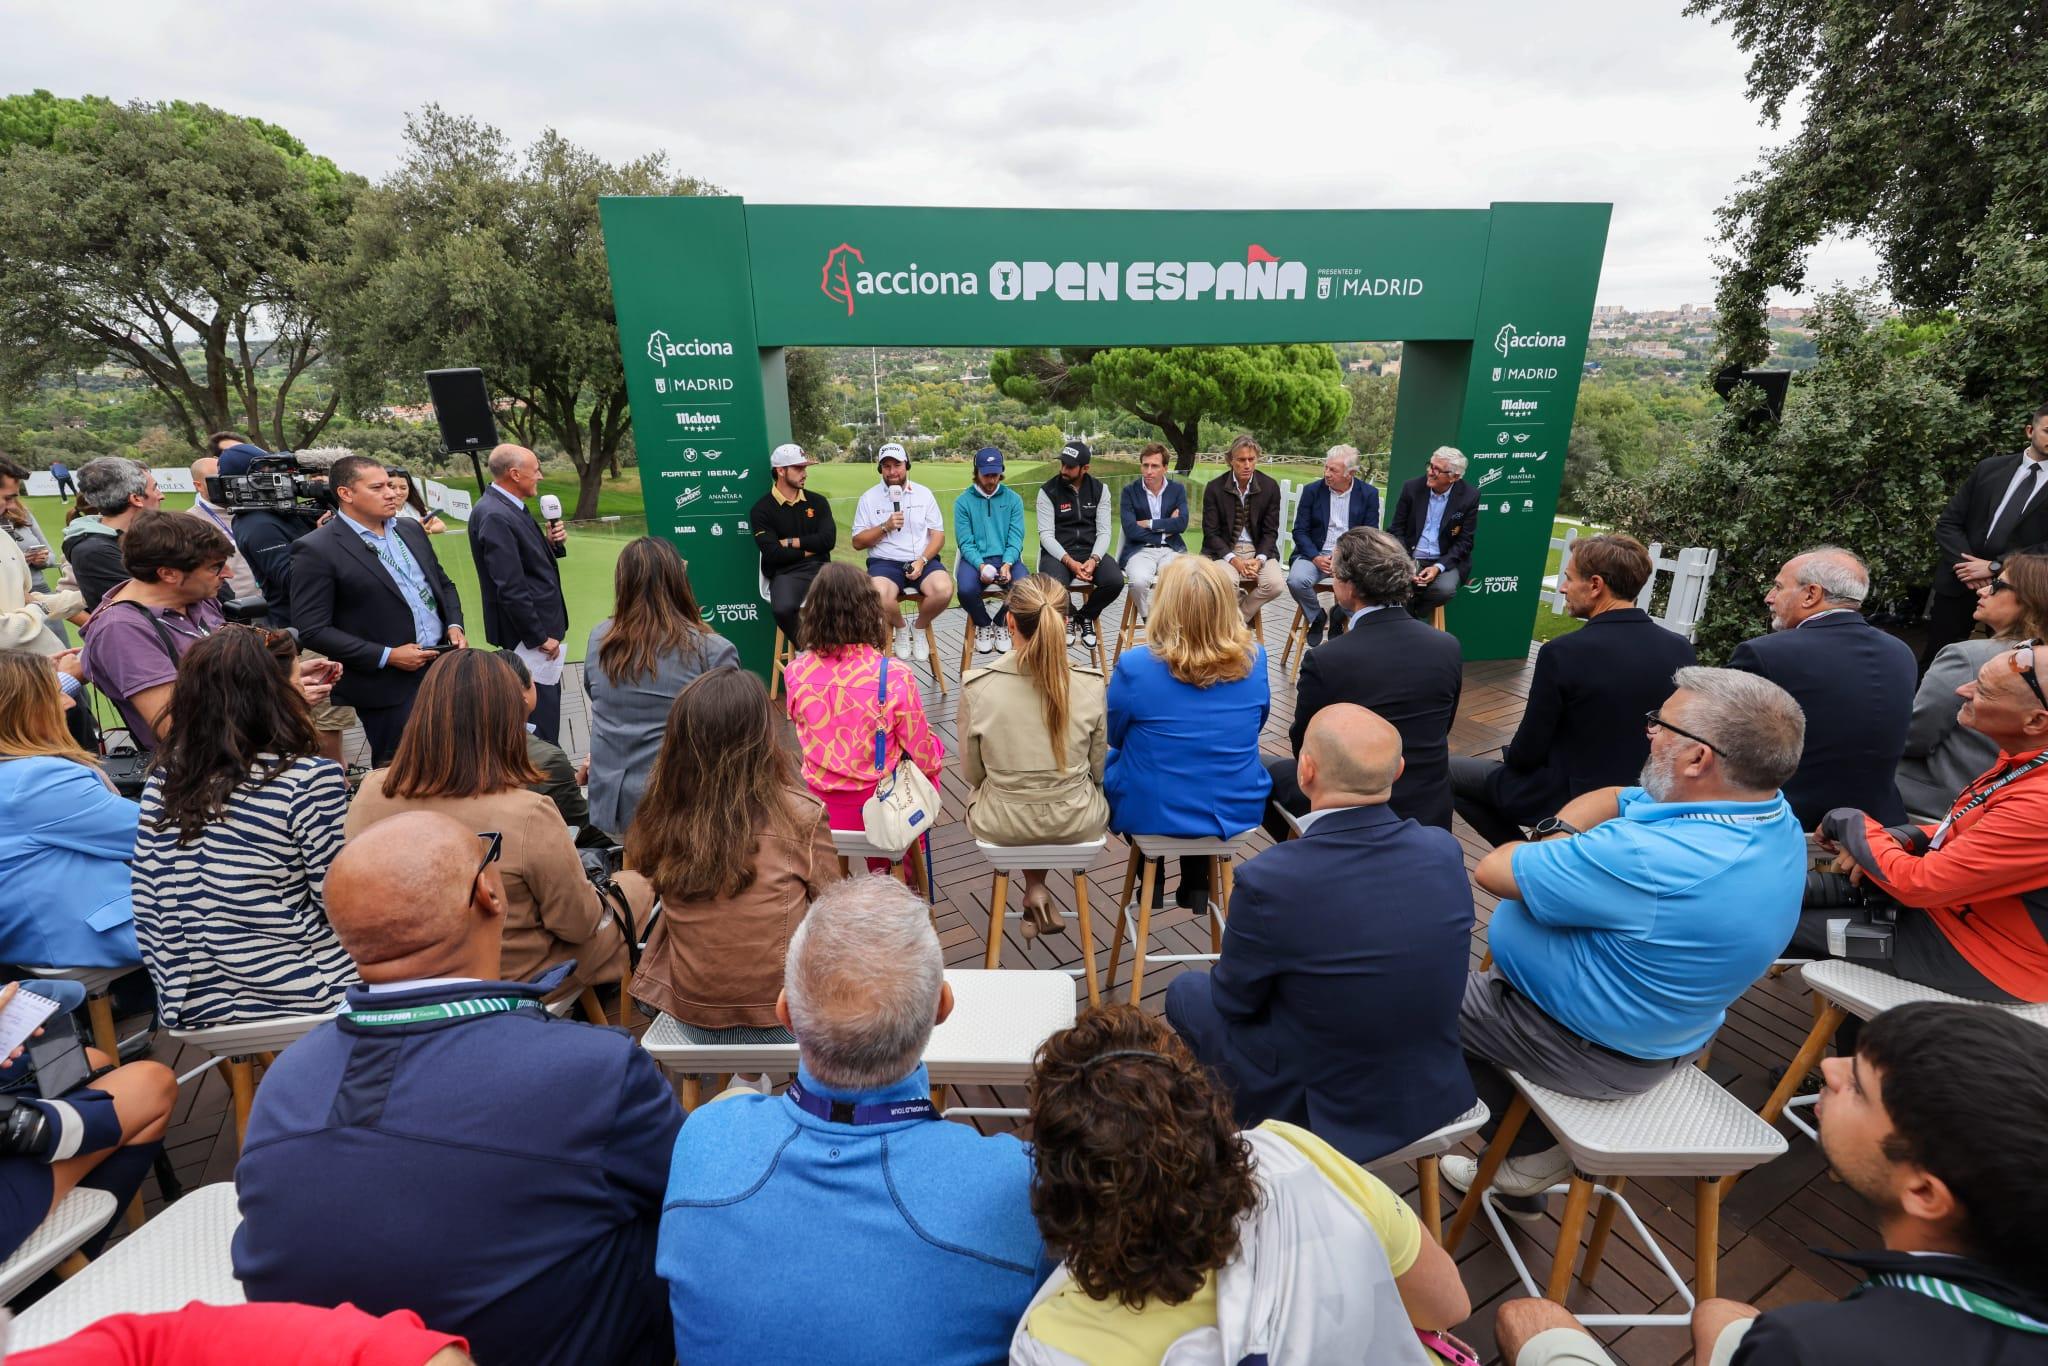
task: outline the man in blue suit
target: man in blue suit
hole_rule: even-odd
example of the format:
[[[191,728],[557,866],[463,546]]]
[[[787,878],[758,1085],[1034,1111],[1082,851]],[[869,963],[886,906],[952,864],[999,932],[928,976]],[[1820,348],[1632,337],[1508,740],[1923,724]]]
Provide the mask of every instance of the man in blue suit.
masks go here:
[[[1364,707],[1340,703],[1323,708],[1309,725],[1297,777],[1311,804],[1299,839],[1272,846],[1244,865],[1236,877],[1220,959],[1211,972],[1182,975],[1167,990],[1166,1018],[1232,1091],[1241,1127],[1276,1118],[1306,1127],[1354,1160],[1366,1164],[1444,1125],[1471,1107],[1476,1097],[1459,1048],[1458,1004],[1469,956],[1474,907],[1459,845],[1450,832],[1397,817],[1386,805],[1402,766],[1400,738],[1394,727]]]
[[[1300,607],[1307,622],[1307,647],[1312,648],[1323,642],[1328,620],[1315,591],[1317,583],[1330,577],[1337,541],[1350,527],[1379,527],[1380,505],[1378,490],[1358,476],[1359,454],[1355,447],[1341,444],[1330,449],[1325,459],[1323,480],[1306,487],[1299,498],[1292,530],[1294,549],[1287,580],[1288,590]]]
[[[1906,643],[1871,625],[1859,612],[1869,587],[1868,569],[1858,556],[1840,547],[1822,546],[1796,555],[1781,568],[1766,596],[1773,633],[1741,643],[1729,658],[1728,667],[1765,677],[1790,693],[1805,713],[1805,743],[1799,767],[1783,790],[1802,828],[1812,832],[1831,809],[1846,807],[1863,810],[1887,826],[1903,824],[1908,818],[1894,779],[1907,735],[1917,682],[1917,663]]]
[[[1186,553],[1184,534],[1189,524],[1189,501],[1185,485],[1166,476],[1168,448],[1157,442],[1146,445],[1140,454],[1141,479],[1125,486],[1119,500],[1119,517],[1122,533],[1122,548],[1117,559],[1124,569],[1132,597],[1126,610],[1135,610],[1143,619],[1157,575],[1174,555]]]
[[[474,503],[468,530],[483,603],[485,635],[493,646],[519,653],[534,681],[538,700],[532,714],[535,733],[552,744],[559,744],[563,642],[569,620],[556,560],[566,554],[566,527],[557,520],[544,532],[527,510],[526,500],[537,495],[541,465],[531,450],[506,443],[495,448],[488,460],[494,483]]]

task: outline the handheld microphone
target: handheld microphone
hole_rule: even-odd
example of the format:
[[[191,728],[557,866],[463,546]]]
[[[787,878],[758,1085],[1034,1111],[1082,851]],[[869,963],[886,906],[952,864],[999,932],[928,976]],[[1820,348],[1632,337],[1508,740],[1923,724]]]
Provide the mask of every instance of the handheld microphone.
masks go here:
[[[551,494],[542,494],[539,499],[541,515],[548,525],[550,532],[561,525],[562,507],[558,496]],[[557,558],[567,557],[567,544],[556,544],[551,541],[551,548]]]

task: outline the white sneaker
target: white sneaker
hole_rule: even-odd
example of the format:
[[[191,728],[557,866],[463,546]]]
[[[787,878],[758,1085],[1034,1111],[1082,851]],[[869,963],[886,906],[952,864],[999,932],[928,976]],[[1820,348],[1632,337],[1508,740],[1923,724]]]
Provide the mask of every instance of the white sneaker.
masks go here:
[[[1080,638],[1082,646],[1087,649],[1093,650],[1098,645],[1098,636],[1092,620],[1082,626]]]
[[[912,631],[908,628],[902,628],[897,634],[894,646],[894,655],[901,660],[909,660],[912,656]]]
[[[994,628],[990,626],[975,627],[975,653],[980,654],[992,653],[995,649],[994,636]]]
[[[997,627],[994,634],[997,652],[1008,654],[1013,650],[1013,642],[1010,630],[1006,627]]]
[[[1570,1157],[1560,1145],[1534,1154],[1511,1158],[1502,1164],[1491,1186],[1495,1195],[1502,1197],[1523,1197],[1542,1196],[1550,1187],[1568,1179],[1571,1171]],[[1440,1160],[1440,1174],[1445,1184],[1460,1192],[1466,1192],[1477,1178],[1479,1159],[1467,1156],[1446,1156]]]
[[[917,662],[929,662],[930,654],[930,646],[927,636],[921,631],[912,627],[908,633],[911,640],[912,652]]]

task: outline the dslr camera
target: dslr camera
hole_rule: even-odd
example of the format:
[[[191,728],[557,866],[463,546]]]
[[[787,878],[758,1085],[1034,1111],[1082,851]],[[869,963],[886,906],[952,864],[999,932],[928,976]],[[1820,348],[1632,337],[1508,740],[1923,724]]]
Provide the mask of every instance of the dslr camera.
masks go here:
[[[208,500],[233,513],[261,510],[320,513],[336,509],[339,504],[327,483],[324,469],[314,470],[302,464],[291,452],[278,452],[253,459],[246,474],[218,475],[208,478]]]

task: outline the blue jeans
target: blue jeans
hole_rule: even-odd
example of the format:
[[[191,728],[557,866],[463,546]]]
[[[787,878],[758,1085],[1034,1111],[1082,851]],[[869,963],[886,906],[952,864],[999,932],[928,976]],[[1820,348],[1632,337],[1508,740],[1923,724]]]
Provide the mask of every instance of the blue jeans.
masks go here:
[[[1324,610],[1316,595],[1316,585],[1324,576],[1310,558],[1296,558],[1290,566],[1287,577],[1287,590],[1302,610],[1306,622],[1313,624],[1323,616]]]
[[[962,558],[957,562],[955,580],[959,600],[976,628],[1007,623],[1007,606],[999,606],[993,616],[983,602],[983,592],[994,585],[983,584],[979,567]],[[1031,572],[1023,562],[1017,561],[1009,565],[1010,581],[1012,586]],[[1000,563],[1000,557],[987,557],[990,563]]]

